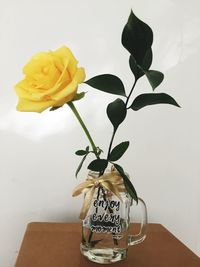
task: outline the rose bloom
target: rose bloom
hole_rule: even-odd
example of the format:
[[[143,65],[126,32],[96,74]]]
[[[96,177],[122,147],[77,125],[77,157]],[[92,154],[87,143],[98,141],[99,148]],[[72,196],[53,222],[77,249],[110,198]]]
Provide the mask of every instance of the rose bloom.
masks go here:
[[[24,66],[23,71],[25,78],[21,81],[15,86],[16,94],[18,95],[19,99],[17,106],[17,111],[32,112],[41,112],[50,107],[57,107],[61,106],[70,101],[74,98],[77,92],[78,85],[84,81],[85,77],[85,72],[83,68],[77,68],[77,61],[72,53],[69,48],[64,46],[54,51],[42,52],[37,54],[33,56],[31,60]]]

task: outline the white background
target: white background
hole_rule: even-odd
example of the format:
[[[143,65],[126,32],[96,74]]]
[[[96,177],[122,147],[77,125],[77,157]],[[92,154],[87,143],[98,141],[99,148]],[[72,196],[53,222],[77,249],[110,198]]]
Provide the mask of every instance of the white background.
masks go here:
[[[152,68],[165,72],[165,80],[156,91],[170,93],[182,107],[181,109],[172,106],[162,105],[146,108],[137,112],[129,112],[127,120],[118,132],[115,144],[130,139],[131,147],[120,162],[133,179],[138,193],[147,203],[150,222],[160,222],[192,250],[200,256],[200,166],[199,162],[200,142],[200,88],[199,84],[200,40],[200,5],[198,0],[176,0],[94,1],[90,0],[78,1],[59,0],[53,1],[26,0],[8,1],[0,0],[0,267],[8,267],[13,266],[27,222],[36,221],[76,221],[78,217],[82,198],[72,198],[71,193],[75,185],[84,180],[86,175],[86,164],[77,181],[73,175],[80,159],[73,154],[77,149],[85,147],[88,143],[80,127],[67,106],[54,112],[45,111],[41,114],[21,113],[15,110],[17,98],[13,89],[15,83],[22,79],[22,68],[32,55],[39,51],[53,50],[63,45],[69,46],[79,61],[80,66],[85,67],[87,78],[104,73],[113,73],[122,78],[128,92],[133,82],[133,77],[128,65],[128,54],[120,42],[122,30],[132,8],[136,15],[150,25],[154,32],[154,60]],[[105,109],[107,104],[116,98],[92,89],[83,84],[78,89],[88,91],[87,96],[76,105],[84,118],[97,144],[106,151],[111,134],[112,128],[106,116]],[[150,92],[151,88],[144,77],[138,84],[136,93]]]

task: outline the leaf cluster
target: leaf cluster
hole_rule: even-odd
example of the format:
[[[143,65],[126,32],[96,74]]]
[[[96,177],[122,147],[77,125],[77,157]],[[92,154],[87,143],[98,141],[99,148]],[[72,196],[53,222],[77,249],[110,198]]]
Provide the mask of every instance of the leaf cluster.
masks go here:
[[[113,127],[113,133],[108,151],[107,158],[103,159],[98,158],[89,164],[88,169],[102,173],[104,172],[108,164],[109,163],[113,164],[124,180],[124,183],[127,190],[131,197],[137,201],[137,194],[131,182],[121,166],[115,163],[118,160],[123,156],[129,146],[129,142],[127,141],[122,142],[112,149],[113,140],[119,126],[125,119],[129,109],[136,111],[148,106],[159,104],[168,104],[180,107],[173,97],[165,93],[155,93],[155,89],[161,84],[164,78],[164,74],[157,70],[150,69],[152,64],[153,58],[152,46],[153,42],[153,31],[147,24],[135,16],[135,14],[131,11],[129,18],[123,30],[121,40],[122,44],[129,54],[129,66],[134,76],[134,81],[133,86],[128,94],[127,93],[124,85],[121,79],[115,75],[111,74],[102,74],[85,81],[86,84],[94,88],[103,92],[113,94],[121,97],[108,104],[107,109],[107,115]],[[137,95],[130,104],[129,101],[138,80],[139,79],[144,76],[148,80],[153,92],[141,94]],[[77,155],[84,156],[79,166],[81,167],[86,157],[90,152],[87,150],[80,150],[76,152]]]

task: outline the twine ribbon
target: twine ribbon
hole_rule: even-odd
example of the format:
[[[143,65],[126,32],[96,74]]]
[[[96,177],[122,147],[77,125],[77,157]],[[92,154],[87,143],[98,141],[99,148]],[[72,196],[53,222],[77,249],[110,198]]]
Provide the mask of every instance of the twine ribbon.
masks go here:
[[[112,171],[112,172],[104,174],[100,177],[96,178],[90,175],[89,174],[86,180],[86,181],[80,184],[74,188],[72,196],[74,197],[79,195],[84,192],[85,192],[85,196],[82,208],[80,214],[79,218],[83,220],[86,216],[90,207],[93,197],[96,188],[101,187],[106,190],[108,191],[106,192],[113,194],[117,197],[122,201],[122,199],[120,193],[125,191],[125,187],[123,181],[123,179],[117,171]]]

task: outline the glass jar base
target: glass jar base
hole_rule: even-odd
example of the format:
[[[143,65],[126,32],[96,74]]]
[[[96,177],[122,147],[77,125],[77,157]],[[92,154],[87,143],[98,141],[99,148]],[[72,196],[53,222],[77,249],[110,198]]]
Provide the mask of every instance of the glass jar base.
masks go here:
[[[92,248],[88,247],[85,245],[81,244],[80,247],[81,253],[88,259],[93,262],[101,264],[109,264],[117,262],[122,260],[126,258],[127,254],[127,249],[125,248]]]

